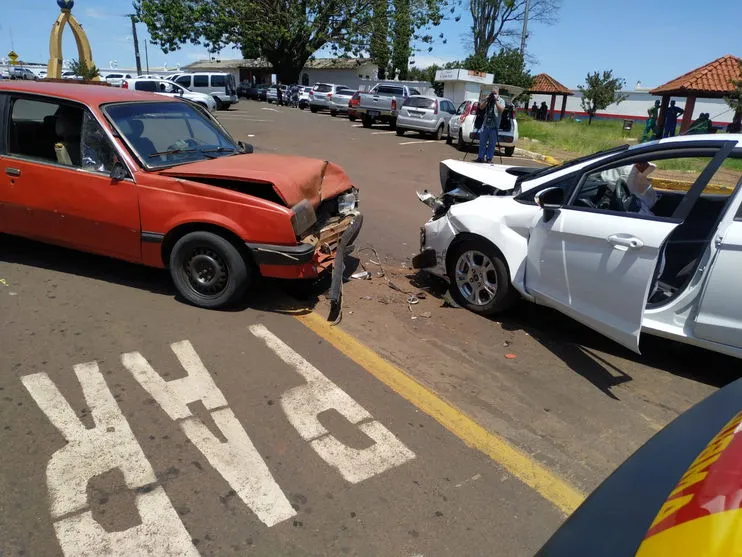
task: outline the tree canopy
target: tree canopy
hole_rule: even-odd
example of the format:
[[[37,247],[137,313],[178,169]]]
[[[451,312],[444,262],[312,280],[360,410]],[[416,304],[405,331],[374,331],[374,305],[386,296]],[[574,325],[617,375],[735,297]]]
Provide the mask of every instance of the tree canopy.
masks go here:
[[[430,41],[430,36],[415,35],[415,31],[441,22],[446,0],[136,0],[134,4],[139,18],[146,24],[153,41],[168,53],[187,43],[205,45],[212,53],[227,45],[237,47],[246,55],[265,58],[284,82],[298,82],[301,70],[312,55],[325,46],[336,54],[357,56],[369,51],[382,62],[390,61],[397,70],[406,72],[411,40]],[[389,18],[395,15],[394,38],[389,37]]]
[[[740,60],[740,73],[741,79],[737,80],[732,80],[732,84],[735,86],[735,90],[734,90],[724,98],[730,108],[735,112],[735,115],[742,113],[742,60]]]
[[[618,104],[629,96],[620,91],[625,85],[625,80],[619,77],[615,77],[612,70],[608,70],[601,72],[597,72],[588,73],[586,80],[586,86],[577,86],[583,96],[581,103],[589,118],[588,123],[590,124],[598,110],[603,110],[613,103]]]

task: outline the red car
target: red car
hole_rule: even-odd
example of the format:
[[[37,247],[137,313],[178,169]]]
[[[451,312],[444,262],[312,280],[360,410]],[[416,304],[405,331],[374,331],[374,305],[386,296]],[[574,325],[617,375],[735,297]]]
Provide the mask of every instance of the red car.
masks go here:
[[[248,289],[256,276],[296,279],[314,278],[340,260],[361,229],[362,217],[357,208],[357,191],[342,168],[326,161],[296,157],[252,153],[252,147],[232,138],[217,120],[192,102],[145,93],[92,85],[33,82],[14,82],[0,85],[0,233],[16,235],[155,267],[168,268],[179,294],[190,303],[204,308],[219,308],[235,303]],[[337,294],[341,273],[336,273],[333,291]]]

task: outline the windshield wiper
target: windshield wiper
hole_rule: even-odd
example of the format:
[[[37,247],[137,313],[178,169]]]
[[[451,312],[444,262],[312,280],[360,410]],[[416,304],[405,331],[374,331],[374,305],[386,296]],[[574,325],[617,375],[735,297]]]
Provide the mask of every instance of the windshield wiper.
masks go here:
[[[227,152],[231,153],[235,153],[236,149],[229,147],[220,146],[215,148],[200,149],[199,152],[208,156],[211,158],[217,158],[209,154],[213,153],[223,153]]]
[[[153,158],[158,156],[165,155],[177,154],[182,153],[195,152],[199,151],[196,149],[191,148],[187,149],[175,149],[159,152],[154,153],[149,155],[149,158]]]

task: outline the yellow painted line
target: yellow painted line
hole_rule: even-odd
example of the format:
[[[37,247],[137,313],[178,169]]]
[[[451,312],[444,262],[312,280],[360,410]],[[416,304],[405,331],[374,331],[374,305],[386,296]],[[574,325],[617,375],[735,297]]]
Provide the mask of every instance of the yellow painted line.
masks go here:
[[[484,453],[567,515],[571,514],[583,501],[585,496],[531,457],[509,443],[501,437],[488,431],[464,413],[418,382],[401,369],[386,361],[375,352],[338,327],[331,327],[324,318],[315,313],[294,316],[303,324],[353,361],[439,423],[470,446]]]

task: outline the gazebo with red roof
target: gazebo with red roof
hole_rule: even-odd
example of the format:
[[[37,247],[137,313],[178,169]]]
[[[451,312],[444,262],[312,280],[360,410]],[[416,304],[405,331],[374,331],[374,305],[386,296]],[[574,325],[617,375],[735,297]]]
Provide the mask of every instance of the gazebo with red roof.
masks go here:
[[[540,94],[551,95],[551,102],[548,119],[553,119],[556,99],[557,95],[562,95],[563,97],[560,119],[564,118],[566,107],[567,97],[574,94],[567,88],[552,77],[545,73],[541,73],[534,77],[532,85],[527,92],[530,94]]]
[[[731,81],[742,79],[742,70],[740,64],[740,58],[732,55],[726,55],[691,71],[673,80],[650,91],[652,95],[662,96],[660,112],[657,128],[661,132],[664,126],[666,112],[672,96],[687,98],[681,126],[680,133],[687,131],[692,123],[696,98],[722,98],[731,93],[736,88]]]

